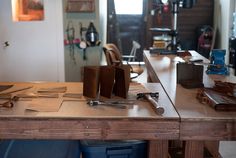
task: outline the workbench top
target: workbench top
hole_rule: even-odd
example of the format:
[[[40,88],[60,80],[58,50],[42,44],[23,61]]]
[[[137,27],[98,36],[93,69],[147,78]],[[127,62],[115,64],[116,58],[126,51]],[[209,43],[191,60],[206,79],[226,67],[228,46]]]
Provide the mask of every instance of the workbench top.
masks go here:
[[[117,98],[112,99],[125,101],[129,100],[133,102],[133,105],[126,105],[127,109],[123,109],[105,106],[91,106],[87,105],[87,100],[91,98],[82,97],[77,99],[64,97],[62,98],[63,102],[58,112],[39,112],[30,110],[26,110],[28,100],[24,101],[25,100],[15,102],[13,108],[0,108],[0,117],[42,117],[46,117],[50,118],[54,117],[63,118],[132,118],[139,119],[143,118],[148,119],[174,119],[178,118],[178,115],[165,93],[160,84],[153,84],[153,83],[141,85],[142,84],[131,84],[130,86],[129,99]],[[13,87],[22,88],[32,86],[32,88],[22,91],[14,93],[30,93],[35,92],[41,88],[60,87],[67,87],[66,93],[73,93],[82,94],[83,84],[81,83],[0,83],[0,85],[7,85],[11,84],[15,85],[9,90],[10,92]],[[151,91],[159,92],[160,95],[159,100],[159,104],[165,108],[165,113],[162,115],[157,115],[152,108],[149,102],[145,100],[136,100],[136,94],[141,92],[144,86]],[[59,97],[63,97],[61,93]],[[6,90],[1,93],[7,92]]]
[[[188,120],[213,120],[211,121],[218,120],[227,120],[236,119],[236,112],[220,112],[216,111],[211,107],[202,104],[196,99],[197,93],[198,88],[191,89],[187,89],[183,87],[179,84],[177,84],[177,68],[176,64],[179,62],[183,62],[184,60],[178,56],[174,55],[164,55],[150,54],[147,50],[144,54],[144,59],[150,76],[152,77],[153,82],[158,82],[162,85],[170,99],[180,115],[181,120],[187,119]],[[236,83],[236,77],[234,76],[212,75],[208,75],[204,72],[207,68],[207,63],[209,63],[209,60],[205,58],[196,52],[194,51],[189,51],[192,55],[191,59],[202,59],[205,64],[204,67],[203,78],[203,82],[205,87],[214,87],[214,81],[232,82]]]
[[[87,106],[87,99],[89,98],[82,97],[78,99],[70,98],[62,98],[63,102],[58,111],[52,112],[41,112],[29,110],[26,110],[28,101],[19,100],[14,103],[15,104],[13,108],[0,108],[0,138],[37,139],[112,139],[110,140],[119,139],[161,140],[175,139],[179,139],[179,116],[160,84],[156,83],[144,84],[146,91],[159,92],[159,104],[165,108],[165,111],[163,115],[157,115],[148,101],[136,100],[136,93],[143,91],[143,85],[131,82],[128,100],[134,101],[134,104],[128,105],[126,109],[122,109],[100,105],[95,107]],[[82,94],[83,84],[81,83],[50,83],[0,83],[0,85],[9,85],[13,84],[15,88],[22,88],[32,86],[32,88],[14,93],[26,93],[38,91],[40,89],[44,88],[67,87],[67,93],[78,93]],[[9,89],[3,92],[11,91],[13,89]],[[45,100],[49,98],[41,98]],[[123,99],[123,101],[127,101],[127,99]]]

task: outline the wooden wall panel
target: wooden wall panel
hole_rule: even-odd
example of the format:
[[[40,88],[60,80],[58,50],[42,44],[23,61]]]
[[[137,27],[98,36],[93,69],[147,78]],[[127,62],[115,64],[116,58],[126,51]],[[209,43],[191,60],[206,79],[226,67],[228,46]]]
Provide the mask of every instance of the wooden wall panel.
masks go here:
[[[192,41],[194,45],[195,43],[196,45],[197,33],[197,28],[203,25],[208,25],[213,26],[213,22],[214,4],[214,0],[198,0],[196,5],[194,5],[194,7],[190,9],[186,9],[180,8],[180,10],[178,16],[178,27],[180,40],[183,42]]]

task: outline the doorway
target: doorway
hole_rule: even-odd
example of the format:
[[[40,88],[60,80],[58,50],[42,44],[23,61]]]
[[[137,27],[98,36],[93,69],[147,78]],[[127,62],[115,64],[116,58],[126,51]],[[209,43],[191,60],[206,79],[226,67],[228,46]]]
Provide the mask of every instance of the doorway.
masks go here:
[[[145,48],[146,26],[145,18],[146,8],[147,3],[146,0],[108,0],[108,20],[107,31],[108,29],[107,38],[107,42],[116,44],[122,53],[122,55],[129,55],[132,48],[132,42],[135,41],[139,43],[141,47],[137,51],[135,59],[135,61],[143,61],[143,57],[142,53],[144,48]]]

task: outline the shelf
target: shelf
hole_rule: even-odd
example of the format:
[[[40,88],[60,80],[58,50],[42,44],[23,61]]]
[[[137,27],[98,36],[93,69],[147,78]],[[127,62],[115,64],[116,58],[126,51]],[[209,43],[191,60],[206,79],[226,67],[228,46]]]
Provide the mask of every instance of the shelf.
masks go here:
[[[148,30],[155,32],[168,32],[166,33],[173,31],[171,29],[167,28],[151,28]]]

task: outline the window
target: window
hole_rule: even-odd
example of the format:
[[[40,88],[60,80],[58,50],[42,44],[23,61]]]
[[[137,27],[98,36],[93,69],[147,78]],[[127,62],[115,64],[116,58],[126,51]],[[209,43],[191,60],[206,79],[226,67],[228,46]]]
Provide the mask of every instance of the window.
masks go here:
[[[116,12],[116,14],[139,14],[139,15],[143,13],[143,0],[114,0]]]

